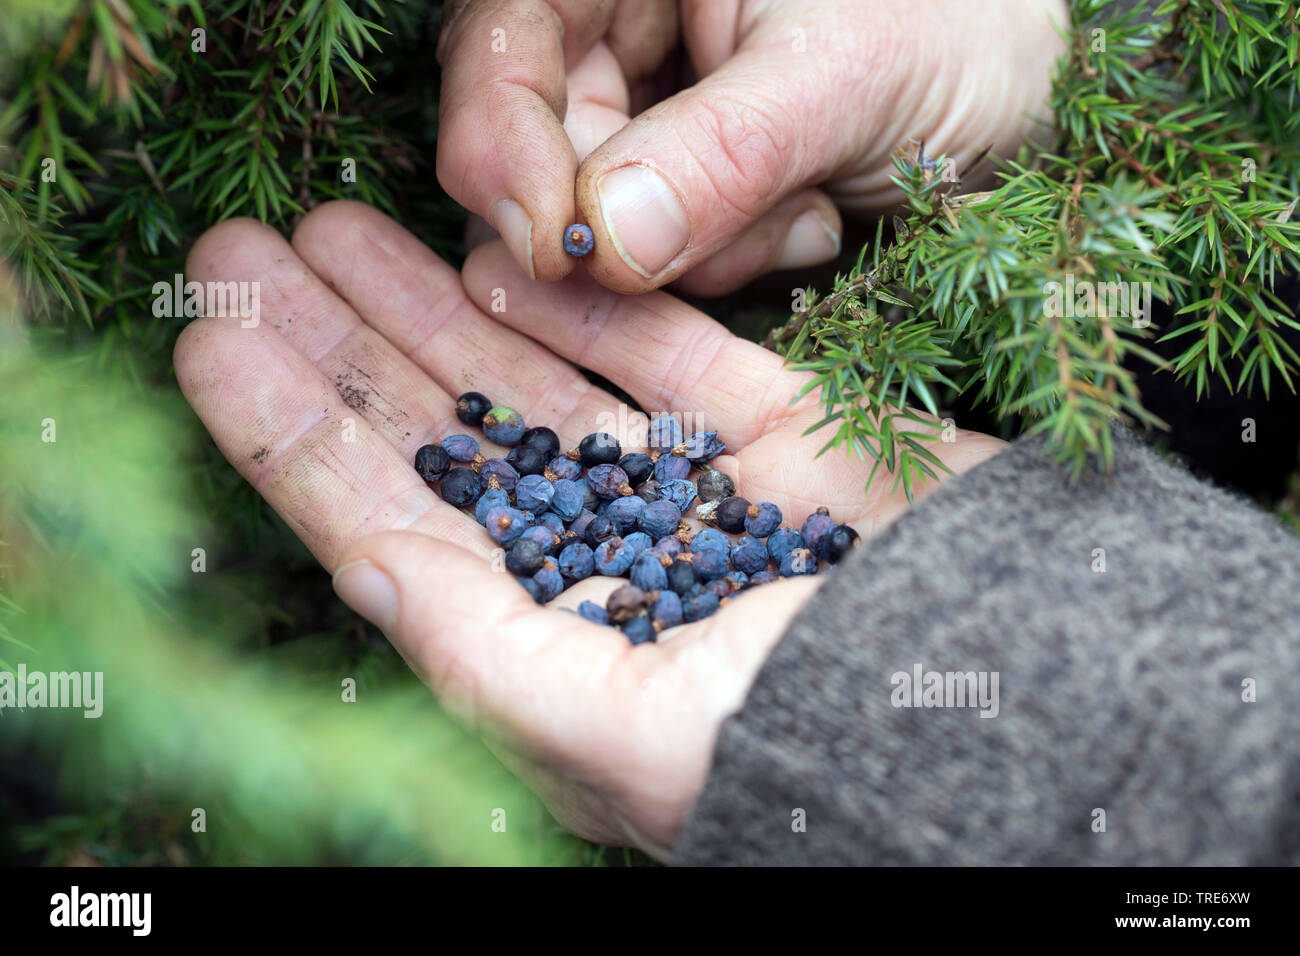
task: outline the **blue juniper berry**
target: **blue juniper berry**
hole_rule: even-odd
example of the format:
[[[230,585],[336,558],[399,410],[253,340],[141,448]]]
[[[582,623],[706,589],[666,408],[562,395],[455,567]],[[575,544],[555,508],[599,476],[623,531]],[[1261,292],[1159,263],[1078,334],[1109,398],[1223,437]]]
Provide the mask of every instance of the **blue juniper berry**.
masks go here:
[[[644,616],[634,618],[621,626],[630,644],[635,645],[647,643],[652,643],[656,641],[657,633],[651,621]]]
[[[761,502],[752,505],[748,508],[744,522],[744,528],[747,533],[757,538],[766,538],[779,527],[783,519],[782,511],[772,502]]]
[[[482,426],[483,418],[492,407],[491,402],[482,393],[471,391],[461,395],[456,402],[455,413],[458,419],[465,425],[477,428]]]
[[[677,507],[680,512],[684,514],[689,511],[696,497],[695,487],[690,481],[683,479],[675,479],[665,482],[661,482],[659,491],[660,499],[669,501]]]
[[[595,493],[586,477],[584,476],[575,480],[584,497],[584,509],[595,512],[600,505],[601,501]]]
[[[602,432],[590,434],[583,438],[578,447],[577,451],[578,459],[583,466],[590,468],[602,464],[616,464],[622,453],[620,444],[614,436]]]
[[[441,441],[441,446],[454,461],[466,463],[473,462],[479,451],[477,440],[471,436],[462,434],[447,436]]]
[[[694,553],[692,564],[698,576],[705,581],[711,581],[724,576],[731,570],[726,550],[715,548],[705,548]]]
[[[506,460],[498,458],[490,458],[485,461],[479,470],[480,477],[488,483],[487,487],[491,487],[489,480],[494,477],[498,480],[499,487],[507,492],[513,492],[519,477],[519,472]]]
[[[624,454],[616,464],[626,472],[628,482],[635,488],[647,480],[653,474],[654,462],[647,454],[637,452]]]
[[[576,481],[582,477],[582,466],[576,461],[563,456],[556,456],[551,458],[544,472],[544,476],[553,481],[564,478]]]
[[[780,575],[786,577],[816,574],[818,569],[817,558],[810,549],[803,547],[794,549],[783,557],[780,563]]]
[[[727,573],[722,580],[726,581],[730,584],[732,592],[740,591],[748,586],[749,582],[749,576],[745,572],[738,570],[734,570]]]
[[[566,228],[563,240],[563,248],[568,255],[576,257],[583,257],[589,254],[594,247],[594,236],[589,226],[579,223],[575,223]]]
[[[529,527],[530,523],[523,513],[516,508],[506,507],[492,508],[487,512],[485,526],[489,534],[497,544],[509,544],[519,537]]]
[[[591,576],[594,572],[594,552],[586,543],[576,542],[568,545],[560,551],[557,561],[558,567],[563,577],[571,581],[583,580]]]
[[[825,508],[819,508],[816,512],[809,516],[802,525],[801,532],[804,545],[819,558],[825,556],[824,551],[827,539],[834,530],[836,526],[835,522],[830,518]]]
[[[803,540],[800,532],[790,527],[780,527],[767,538],[768,553],[773,562],[779,563],[790,551],[803,546]]]
[[[667,579],[666,570],[654,554],[648,551],[638,555],[634,561],[630,570],[629,579],[631,583],[644,591],[659,591],[667,588]]]
[[[535,524],[524,531],[520,537],[535,541],[548,556],[554,554],[558,548],[562,539],[561,536],[546,526]]]
[[[742,497],[733,496],[725,499],[718,503],[713,514],[713,520],[717,527],[730,534],[738,534],[745,531],[745,520],[751,503]]]
[[[657,500],[647,504],[641,513],[638,522],[640,529],[656,540],[674,533],[680,523],[682,514],[671,501]]]
[[[520,442],[520,447],[531,447],[542,453],[544,460],[548,462],[560,453],[560,443],[557,434],[547,426],[538,426],[527,429],[521,437]]]
[[[545,552],[536,542],[522,536],[512,544],[506,553],[505,566],[510,573],[520,577],[530,577],[542,569],[546,556]]]
[[[681,624],[683,620],[683,610],[681,598],[677,593],[671,590],[661,589],[658,596],[650,610],[651,619],[657,630],[661,631]]]
[[[606,516],[596,515],[587,523],[582,539],[590,546],[595,548],[605,541],[615,536],[616,532],[611,521]]]
[[[769,555],[766,543],[754,536],[745,535],[731,548],[730,555],[731,564],[736,570],[751,575],[758,573],[767,567],[769,560]]]
[[[540,474],[544,472],[547,462],[547,457],[540,449],[526,445],[520,444],[511,449],[505,459],[516,470],[519,475]]]
[[[486,525],[487,515],[491,509],[510,506],[510,497],[502,488],[488,488],[478,500],[475,506],[475,517],[480,525]]]
[[[701,476],[697,483],[698,494],[701,501],[708,502],[717,502],[734,495],[736,490],[735,485],[731,478],[724,473],[715,469],[710,469]]]
[[[667,570],[668,585],[671,590],[683,596],[692,592],[699,582],[699,577],[691,563],[685,560],[676,560]]]
[[[684,479],[689,475],[691,468],[691,463],[685,458],[669,454],[661,454],[654,464],[654,477],[661,484],[676,479]]]
[[[586,478],[592,489],[599,498],[610,499],[632,495],[632,489],[625,471],[617,465],[611,464],[601,464],[590,468],[587,473]]]
[[[659,483],[655,478],[651,478],[634,487],[634,494],[640,497],[648,503],[659,500]]]
[[[673,447],[671,451],[674,456],[682,456],[694,463],[707,462],[721,454],[726,448],[725,444],[718,436],[716,431],[697,432],[683,442]]]
[[[638,556],[642,553],[648,551],[652,548],[653,543],[649,536],[640,531],[636,531],[624,536],[624,541],[625,545],[633,550],[634,555]]]
[[[635,557],[635,553],[633,549],[627,546],[621,537],[615,536],[603,542],[595,549],[595,563],[597,572],[603,575],[612,576],[621,576],[628,571]]]
[[[595,516],[593,512],[583,510],[569,525],[569,531],[577,537],[581,539],[585,532],[587,525]]]
[[[555,492],[553,484],[541,475],[528,475],[520,478],[516,486],[515,492],[516,506],[521,509],[539,513],[544,512],[549,508]]]
[[[839,563],[859,542],[860,536],[853,528],[846,524],[841,524],[834,529],[826,540],[825,556],[828,561],[833,564]]]
[[[495,406],[482,419],[482,427],[485,434],[492,441],[504,446],[512,446],[518,444],[527,428],[521,415],[513,409],[505,406]]]
[[[629,496],[611,501],[606,513],[620,535],[628,535],[637,528],[639,517],[647,506],[644,500],[636,496]]]
[[[554,562],[548,561],[547,566],[545,566],[533,576],[532,580],[538,585],[540,592],[540,599],[538,603],[546,603],[558,597],[564,591],[564,581]]]
[[[416,471],[425,482],[431,484],[438,483],[452,466],[452,459],[445,449],[438,445],[423,445],[417,452],[414,461]]]
[[[657,417],[650,422],[647,435],[647,446],[653,450],[669,451],[683,440],[684,433],[680,421],[675,417],[667,415]]]
[[[685,622],[690,623],[704,619],[716,612],[720,606],[720,600],[717,595],[706,590],[701,590],[683,599],[683,617]]]
[[[695,534],[690,540],[690,549],[692,553],[697,553],[705,549],[721,550],[725,553],[731,549],[731,540],[722,532],[714,528],[704,528]]]
[[[584,497],[582,490],[575,481],[567,479],[559,479],[552,483],[553,495],[550,504],[551,509],[562,521],[573,521],[583,512]]]
[[[675,558],[682,554],[686,547],[675,533],[672,533],[661,537],[655,542],[655,549],[671,558]]]
[[[558,536],[562,537],[566,531],[564,520],[552,510],[539,515],[535,516],[535,523],[546,528]]]
[[[455,467],[447,472],[439,486],[439,492],[445,501],[457,507],[466,507],[474,503],[481,495],[483,487],[480,477],[469,468]]]
[[[597,624],[606,625],[609,623],[607,614],[605,610],[601,605],[589,600],[584,600],[579,605],[576,612],[582,617]]]

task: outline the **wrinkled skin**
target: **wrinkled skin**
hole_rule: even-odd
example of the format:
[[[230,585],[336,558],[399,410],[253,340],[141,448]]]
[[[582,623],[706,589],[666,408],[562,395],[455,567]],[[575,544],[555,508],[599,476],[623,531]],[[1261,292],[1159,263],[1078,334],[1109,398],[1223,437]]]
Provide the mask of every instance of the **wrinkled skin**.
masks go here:
[[[449,4],[437,52],[443,71],[437,163],[438,180],[454,199],[492,224],[525,270],[546,281],[560,279],[576,266],[562,248],[563,231],[571,221],[586,221],[595,231],[595,251],[582,262],[597,280],[612,289],[636,294],[675,281],[690,294],[721,294],[770,269],[803,267],[835,258],[843,230],[840,215],[879,211],[894,201],[891,154],[909,139],[925,140],[927,154],[951,156],[961,170],[987,146],[998,156],[1010,155],[1044,115],[1053,61],[1065,48],[1055,27],[1068,24],[1065,0],[555,0],[476,0]],[[632,204],[615,241],[609,223],[620,221],[610,175],[628,168],[653,167],[669,184],[664,203]],[[699,81],[684,88],[661,67],[680,42]]]
[[[411,464],[419,446],[465,430],[452,414],[456,395],[472,389],[519,410],[527,423],[555,427],[565,448],[619,420],[619,402],[580,376],[571,361],[596,371],[627,391],[644,409],[682,412],[719,431],[730,447],[713,464],[735,477],[740,495],[776,503],[795,527],[819,504],[867,537],[908,507],[886,480],[862,497],[868,467],[837,452],[814,458],[826,437],[800,434],[820,416],[813,399],[789,405],[805,379],[766,351],[663,292],[623,298],[580,273],[550,285],[531,283],[499,240],[476,249],[459,275],[390,219],[363,205],[339,201],[307,215],[288,243],[271,228],[246,220],[228,221],[206,232],[189,255],[187,278],[193,281],[259,281],[262,289],[260,325],[244,329],[239,318],[200,318],[186,328],[175,349],[175,367],[183,391],[225,455],[316,554],[342,598],[380,627],[451,712],[481,734],[573,832],[604,843],[636,845],[666,860],[705,778],[719,725],[741,703],[762,661],[824,576],[778,582],[732,598],[713,618],[677,629],[665,643],[632,648],[618,632],[534,603],[492,555],[493,544],[471,516],[450,507],[419,479]],[[933,444],[953,472],[963,472],[1001,449],[1001,441],[960,431],[955,442]],[[586,596],[600,601],[619,581],[584,581],[554,603],[570,609]],[[484,439],[485,456],[504,452]]]

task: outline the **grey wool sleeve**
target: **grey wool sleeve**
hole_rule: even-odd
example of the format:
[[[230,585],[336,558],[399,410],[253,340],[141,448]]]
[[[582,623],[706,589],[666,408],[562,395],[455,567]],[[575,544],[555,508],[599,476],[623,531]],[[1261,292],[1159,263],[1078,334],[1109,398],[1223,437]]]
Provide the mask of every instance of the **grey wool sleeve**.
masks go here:
[[[1126,432],[1117,432],[1115,472],[1070,483],[1036,439],[1024,440],[934,492],[834,572],[765,662],[743,706],[722,728],[709,777],[676,848],[677,864],[786,864],[1291,865],[1300,862],[1300,539],[1252,505],[1169,464]]]

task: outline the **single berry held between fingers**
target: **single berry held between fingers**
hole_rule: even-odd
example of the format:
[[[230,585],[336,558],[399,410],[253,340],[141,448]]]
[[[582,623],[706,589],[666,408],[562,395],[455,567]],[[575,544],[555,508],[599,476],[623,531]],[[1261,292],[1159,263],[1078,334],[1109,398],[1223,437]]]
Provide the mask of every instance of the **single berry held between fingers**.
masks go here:
[[[581,258],[589,254],[594,247],[594,235],[589,226],[579,223],[575,223],[566,228],[563,240],[563,248],[568,255]]]

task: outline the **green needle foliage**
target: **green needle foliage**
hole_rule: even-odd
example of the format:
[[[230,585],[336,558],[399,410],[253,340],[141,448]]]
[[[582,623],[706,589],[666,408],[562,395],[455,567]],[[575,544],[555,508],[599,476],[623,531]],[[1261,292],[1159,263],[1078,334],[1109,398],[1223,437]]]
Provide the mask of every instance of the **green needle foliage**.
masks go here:
[[[1290,0],[1172,0],[1125,9],[1107,0],[1074,0],[1069,49],[1055,76],[1052,103],[1058,132],[1047,150],[1029,150],[1000,166],[998,187],[986,193],[963,194],[942,157],[928,159],[921,146],[899,153],[895,181],[907,196],[909,214],[895,218],[888,242],[882,229],[851,271],[769,335],[767,343],[816,376],[834,446],[875,458],[907,489],[941,465],[926,445],[938,436],[907,404],[940,415],[936,385],[989,403],[999,419],[1019,418],[1028,432],[1046,431],[1061,459],[1077,472],[1091,460],[1110,465],[1110,421],[1161,424],[1143,406],[1132,373],[1134,361],[1151,363],[1186,383],[1198,398],[1216,378],[1232,390],[1294,390],[1299,358],[1283,334],[1300,326],[1273,290],[1280,273],[1300,270],[1300,217],[1293,217],[1300,186],[1300,5]],[[1157,329],[1127,295],[1136,288],[1174,307],[1174,324]],[[1167,362],[1146,347],[1155,338],[1179,341],[1182,351]]]

